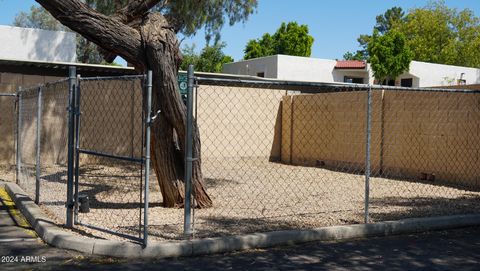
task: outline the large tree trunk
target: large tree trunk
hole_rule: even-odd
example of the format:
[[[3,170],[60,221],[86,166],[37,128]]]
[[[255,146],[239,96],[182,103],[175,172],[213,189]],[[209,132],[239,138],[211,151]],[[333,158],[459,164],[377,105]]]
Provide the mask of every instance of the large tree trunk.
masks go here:
[[[179,94],[177,82],[177,73],[181,58],[178,41],[176,36],[175,29],[164,16],[158,13],[145,14],[151,6],[158,2],[153,0],[141,1],[133,1],[115,16],[109,17],[98,13],[90,9],[78,0],[36,0],[61,22],[107,51],[121,56],[143,72],[150,68],[153,72],[153,112],[161,111],[160,115],[154,122],[152,128],[151,154],[152,163],[161,189],[164,207],[184,207],[184,187],[185,139],[186,109]],[[197,207],[203,208],[212,206],[212,201],[204,188],[201,169],[199,131],[195,126],[194,133],[194,146],[193,155],[199,159],[193,164],[193,194]]]

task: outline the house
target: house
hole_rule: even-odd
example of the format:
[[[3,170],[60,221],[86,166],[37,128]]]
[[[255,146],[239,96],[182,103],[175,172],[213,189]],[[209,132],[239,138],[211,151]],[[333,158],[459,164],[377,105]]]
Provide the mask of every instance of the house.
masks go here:
[[[369,64],[363,61],[332,60],[282,55],[270,56],[225,64],[223,68],[223,72],[229,74],[246,75],[284,80],[317,82],[332,83],[339,83],[378,84],[375,80]],[[412,87],[453,86],[453,85],[480,84],[480,69],[415,61],[411,61],[410,70],[402,74],[394,81],[384,82],[384,84],[397,86]]]

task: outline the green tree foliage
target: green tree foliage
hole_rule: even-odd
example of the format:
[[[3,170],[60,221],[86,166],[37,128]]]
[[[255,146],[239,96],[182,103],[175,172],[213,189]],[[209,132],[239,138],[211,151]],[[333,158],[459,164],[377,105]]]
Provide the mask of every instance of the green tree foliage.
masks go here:
[[[213,46],[207,46],[201,50],[200,54],[195,53],[195,46],[186,46],[182,49],[183,59],[182,63],[180,68],[187,71],[188,65],[193,64],[196,71],[218,73],[222,71],[223,64],[233,62],[233,58],[230,56],[224,54],[222,50],[227,45],[223,42]]]
[[[401,7],[393,7],[389,9],[385,12],[385,13],[376,17],[376,24],[374,28],[376,30],[381,34],[384,34],[396,26],[404,22],[406,18],[405,17],[405,13]]]
[[[246,44],[244,59],[248,59],[280,54],[299,56],[305,56],[309,57],[311,54],[311,48],[314,41],[313,37],[309,35],[309,30],[307,25],[300,25],[295,22],[289,22],[288,24],[282,23],[279,29],[272,35],[266,33],[259,39],[255,40],[251,40]]]
[[[47,30],[58,31],[67,31],[69,30],[65,27],[45,10],[41,7],[35,6],[31,6],[29,13],[23,11],[17,14],[14,20],[13,25],[19,27],[30,28],[34,28]]]
[[[425,7],[412,9],[405,15],[401,8],[395,7],[388,10],[382,15],[376,16],[377,23],[374,28],[381,35],[387,33],[393,29],[401,33],[406,37],[408,45],[413,54],[413,60],[444,64],[473,67],[480,67],[480,18],[476,16],[470,9],[459,10],[447,7],[444,1],[439,0],[429,2]],[[347,52],[344,56],[356,59],[364,59],[368,60],[368,45],[372,36],[366,35],[361,35],[357,40],[361,49],[354,53]]]
[[[379,34],[384,34],[397,25],[403,23],[405,20],[405,14],[401,7],[392,7],[383,14],[376,16],[376,25],[374,26],[374,30],[378,31]],[[371,35],[365,34],[361,34],[357,39],[360,49],[353,53],[348,51],[344,56],[344,60],[369,60],[368,48],[368,44],[371,39]],[[350,59],[345,58],[346,57],[354,56]]]
[[[382,35],[380,35],[378,30],[374,30],[374,33],[368,45],[368,52],[370,56],[370,62],[375,78],[380,82],[386,79],[394,79],[404,72],[408,70],[412,58],[412,54],[407,44],[405,36],[401,33],[395,30],[391,30]]]
[[[357,50],[357,53],[347,52],[343,55],[343,59],[346,60],[364,60],[364,55],[360,53]]]
[[[471,10],[467,9],[460,11],[453,8],[448,8],[442,0],[437,2],[431,2],[424,8],[419,8],[411,10],[407,16],[405,22],[394,27],[407,37],[407,42],[413,53],[414,60],[437,63],[463,66],[480,67],[480,20]]]
[[[226,22],[230,25],[240,22],[244,23],[255,10],[257,6],[257,0],[174,0],[168,1],[164,0],[159,3],[156,9],[167,16],[171,20],[176,22],[176,31],[181,33],[185,36],[190,36],[195,35],[198,30],[204,28],[207,45],[213,39],[216,45],[220,38],[220,31]]]

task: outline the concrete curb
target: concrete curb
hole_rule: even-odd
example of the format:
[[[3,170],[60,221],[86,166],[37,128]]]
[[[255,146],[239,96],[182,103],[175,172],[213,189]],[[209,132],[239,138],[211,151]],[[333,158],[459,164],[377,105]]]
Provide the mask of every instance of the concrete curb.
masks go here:
[[[382,236],[420,232],[424,231],[455,228],[480,225],[480,214],[450,216],[426,218],[416,218],[370,224],[363,224],[327,227],[309,230],[297,230],[269,232],[227,237],[209,238],[187,241],[158,242],[152,241],[145,248],[138,244],[127,242],[97,239],[80,236],[62,229],[54,224],[28,196],[15,183],[4,183],[6,190],[37,233],[45,242],[55,247],[74,250],[89,254],[127,258],[155,258],[178,257],[211,254],[256,248],[260,248],[316,241],[344,240],[377,236]]]

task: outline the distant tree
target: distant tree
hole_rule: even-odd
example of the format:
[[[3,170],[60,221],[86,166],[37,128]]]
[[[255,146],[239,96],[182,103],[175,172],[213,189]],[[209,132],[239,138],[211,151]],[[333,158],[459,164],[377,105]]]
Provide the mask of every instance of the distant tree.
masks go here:
[[[444,1],[438,1],[436,2],[430,2],[426,7],[413,9],[408,14],[404,23],[398,25],[394,28],[406,36],[407,42],[413,53],[414,60],[437,63],[463,66],[480,67],[480,18],[475,16],[472,10],[466,9],[460,11],[446,6]]]
[[[403,23],[405,20],[405,13],[401,7],[393,7],[389,9],[385,12],[385,13],[376,17],[376,24],[374,28],[375,29],[381,34],[384,34],[399,24]]]
[[[180,67],[181,70],[187,70],[190,64],[194,65],[196,70],[198,71],[197,63],[198,63],[200,55],[196,53],[196,45],[194,44],[191,45],[185,44],[182,49],[182,53],[183,59],[181,64]]]
[[[343,59],[346,60],[364,60],[363,57],[364,56],[357,51],[354,55],[354,53],[347,51],[349,52],[347,52],[343,55]]]
[[[386,79],[394,79],[404,72],[408,70],[412,58],[412,54],[407,44],[405,36],[401,33],[395,30],[391,30],[382,35],[380,35],[378,30],[374,30],[374,33],[368,45],[368,50],[370,57],[370,62],[375,78],[381,83]]]
[[[224,54],[222,50],[227,45],[224,43],[219,43],[213,46],[207,46],[203,49],[199,55],[195,53],[195,46],[186,46],[182,49],[183,59],[180,69],[187,70],[189,64],[193,64],[196,71],[218,73],[222,71],[223,64],[233,62],[233,58],[230,56]]]
[[[280,54],[299,56],[305,56],[309,57],[311,54],[311,48],[314,41],[313,37],[309,33],[308,25],[300,25],[296,22],[289,22],[288,24],[282,23],[279,29],[272,35],[266,33],[259,39],[255,40],[251,40],[246,44],[244,59],[248,59]]]
[[[15,16],[14,20],[13,25],[19,27],[30,28],[34,28],[46,30],[57,31],[70,31],[52,16],[46,10],[41,7],[34,5],[30,7],[30,11],[29,13],[22,11]]]
[[[383,35],[391,29],[399,24],[402,24],[405,20],[405,14],[401,7],[393,7],[385,11],[385,13],[380,15],[376,16],[376,25],[374,26],[374,30],[378,31],[379,34]],[[368,44],[371,39],[371,35],[365,34],[361,34],[357,39],[360,49],[356,53],[352,53],[356,59],[361,60],[369,60],[368,48]]]

